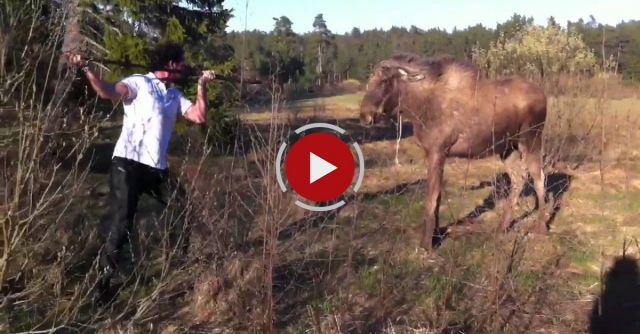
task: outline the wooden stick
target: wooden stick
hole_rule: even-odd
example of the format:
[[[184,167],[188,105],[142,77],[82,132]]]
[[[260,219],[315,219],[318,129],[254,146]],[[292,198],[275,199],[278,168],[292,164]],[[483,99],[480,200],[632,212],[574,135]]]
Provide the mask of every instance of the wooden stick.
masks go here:
[[[91,58],[87,61],[98,63],[114,65],[121,66],[127,68],[140,68],[150,70],[150,66],[135,63],[111,60],[105,59],[95,58]],[[230,76],[219,74],[215,74],[215,80],[220,80],[234,82],[240,82],[240,79],[234,76]],[[204,71],[201,69],[192,67],[187,69],[187,77],[199,77],[201,71]],[[243,82],[250,84],[259,84],[263,82],[260,80],[250,80],[244,79]],[[163,69],[163,71],[176,72],[181,72],[174,69]]]

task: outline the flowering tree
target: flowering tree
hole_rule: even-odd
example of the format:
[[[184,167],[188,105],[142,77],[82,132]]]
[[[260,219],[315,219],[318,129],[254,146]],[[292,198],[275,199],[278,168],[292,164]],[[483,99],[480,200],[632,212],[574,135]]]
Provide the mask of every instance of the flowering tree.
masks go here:
[[[496,41],[490,43],[488,49],[483,49],[479,47],[474,47],[472,54],[474,62],[487,74],[491,77],[503,75],[519,74],[529,77],[535,77],[544,79],[557,76],[562,73],[575,74],[589,72],[595,68],[597,62],[593,53],[583,41],[581,35],[573,29],[563,29],[551,19],[546,27],[530,24],[523,27],[508,39],[502,32]]]

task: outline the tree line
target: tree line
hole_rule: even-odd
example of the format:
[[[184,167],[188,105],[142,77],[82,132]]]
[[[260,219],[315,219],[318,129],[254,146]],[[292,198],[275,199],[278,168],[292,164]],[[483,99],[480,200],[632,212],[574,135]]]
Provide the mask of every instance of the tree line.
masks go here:
[[[274,29],[268,32],[257,30],[227,33],[228,41],[234,49],[233,64],[247,77],[258,77],[276,73],[283,82],[311,85],[348,79],[366,80],[372,66],[380,60],[399,52],[412,52],[427,56],[446,54],[471,60],[479,49],[488,50],[498,42],[503,44],[527,28],[534,25],[533,18],[515,14],[504,22],[490,28],[480,24],[450,31],[435,28],[425,29],[414,26],[408,27],[393,27],[387,30],[374,29],[361,31],[358,27],[345,34],[333,34],[329,24],[320,13],[308,22],[313,31],[297,35],[292,29],[293,22],[285,15],[274,19]],[[588,21],[581,19],[561,25],[551,16],[546,25],[555,27],[572,37],[578,36],[584,43],[588,52],[593,54],[601,68],[610,68],[625,79],[634,80],[640,79],[640,21],[620,22],[614,26],[601,24],[592,15]]]
[[[331,31],[331,24],[321,13],[310,17],[308,25],[312,30],[306,33],[295,33],[292,28],[293,22],[285,15],[273,19],[273,30],[267,31],[228,32],[226,26],[234,11],[225,6],[224,0],[55,0],[7,0],[0,22],[0,103],[10,104],[18,83],[25,80],[24,69],[38,68],[33,84],[47,91],[45,103],[66,104],[57,100],[70,84],[72,88],[65,101],[95,103],[95,97],[64,63],[63,51],[75,50],[95,59],[107,79],[116,80],[126,75],[141,72],[144,68],[109,64],[101,60],[148,65],[152,47],[161,42],[179,42],[185,45],[188,62],[200,68],[209,68],[223,74],[240,74],[243,79],[259,78],[266,82],[271,78],[296,89],[307,89],[348,79],[366,80],[373,65],[382,59],[399,52],[412,52],[428,56],[447,54],[473,61],[492,72],[527,71],[547,73],[551,70],[596,65],[630,80],[640,79],[640,21],[620,22],[614,26],[598,23],[595,17],[562,25],[549,18],[544,32],[531,30],[533,18],[517,14],[491,28],[480,24],[450,31],[435,28],[423,29],[416,26],[366,30],[354,28],[349,33],[337,34]],[[213,141],[229,137],[234,119],[231,108],[243,95],[239,86],[218,81],[209,90],[209,121],[203,131],[211,131]],[[58,110],[52,117],[50,132],[60,131],[65,116]],[[195,93],[195,82],[183,82],[181,87],[191,98]],[[532,59],[520,59],[533,53],[545,58],[537,61],[543,65],[531,65]],[[555,41],[554,53],[547,52],[549,39]],[[21,24],[32,20],[42,23],[34,27]],[[103,110],[111,110],[112,106],[101,100]],[[568,59],[572,62],[570,66],[557,66]],[[519,68],[502,68],[516,63]],[[571,59],[567,58],[566,49],[571,50]],[[486,68],[490,63],[495,68]],[[179,131],[184,125],[178,124]]]

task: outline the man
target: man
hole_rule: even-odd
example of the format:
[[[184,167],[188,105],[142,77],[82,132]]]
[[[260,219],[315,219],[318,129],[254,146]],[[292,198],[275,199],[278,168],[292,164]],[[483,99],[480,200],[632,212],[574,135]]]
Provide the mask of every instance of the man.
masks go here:
[[[114,84],[101,80],[91,69],[89,63],[77,54],[70,54],[71,63],[80,67],[92,87],[101,98],[109,99],[115,103],[123,102],[124,114],[122,130],[113,153],[110,174],[110,213],[105,225],[106,241],[100,260],[103,276],[96,292],[98,301],[103,301],[109,289],[109,283],[118,263],[119,255],[132,227],[135,213],[140,195],[146,193],[152,196],[166,206],[170,203],[181,210],[186,210],[184,189],[168,179],[167,150],[170,137],[177,117],[181,116],[194,123],[205,123],[206,107],[206,84],[215,78],[214,71],[204,71],[198,80],[197,97],[193,104],[176,88],[169,85],[181,79],[185,68],[185,59],[184,50],[178,44],[159,44],[152,55],[151,73],[143,74],[134,74]],[[186,221],[183,212],[178,212],[179,217],[168,217],[172,224],[179,219]],[[182,240],[182,253],[188,246],[188,241]]]

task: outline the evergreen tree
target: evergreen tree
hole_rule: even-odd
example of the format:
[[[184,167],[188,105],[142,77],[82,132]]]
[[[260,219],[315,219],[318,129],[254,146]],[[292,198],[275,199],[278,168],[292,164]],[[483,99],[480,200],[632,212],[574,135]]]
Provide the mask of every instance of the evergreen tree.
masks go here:
[[[312,45],[316,55],[314,68],[316,76],[315,80],[317,86],[321,85],[323,76],[329,73],[335,73],[335,61],[337,57],[337,50],[335,46],[335,38],[332,33],[328,28],[322,14],[321,13],[316,15],[313,24],[313,32],[310,37]]]
[[[103,34],[103,43],[108,59],[121,62],[148,65],[150,60],[150,53],[156,44],[162,42],[179,42],[185,47],[187,63],[197,68],[213,69],[222,74],[229,73],[233,68],[232,58],[235,50],[225,41],[225,26],[231,15],[231,11],[223,7],[224,0],[143,0],[136,1],[123,0],[96,0],[90,7],[94,16],[104,22],[100,28]],[[225,83],[213,82],[208,91],[209,120],[204,127],[179,121],[176,127],[178,134],[183,133],[189,126],[200,127],[202,131],[213,131],[212,139],[215,143],[230,139],[229,123],[233,120],[229,113],[229,109],[235,98],[234,88]],[[107,79],[114,81],[130,74],[144,72],[142,68],[110,65]],[[178,84],[190,99],[194,99],[196,92],[196,80],[186,80]]]
[[[302,41],[292,30],[292,22],[287,16],[282,16],[278,18],[274,18],[274,28],[266,40],[265,57],[260,66],[260,73],[264,76],[273,76],[276,80],[277,85],[291,84],[304,74],[304,64],[302,60]]]

